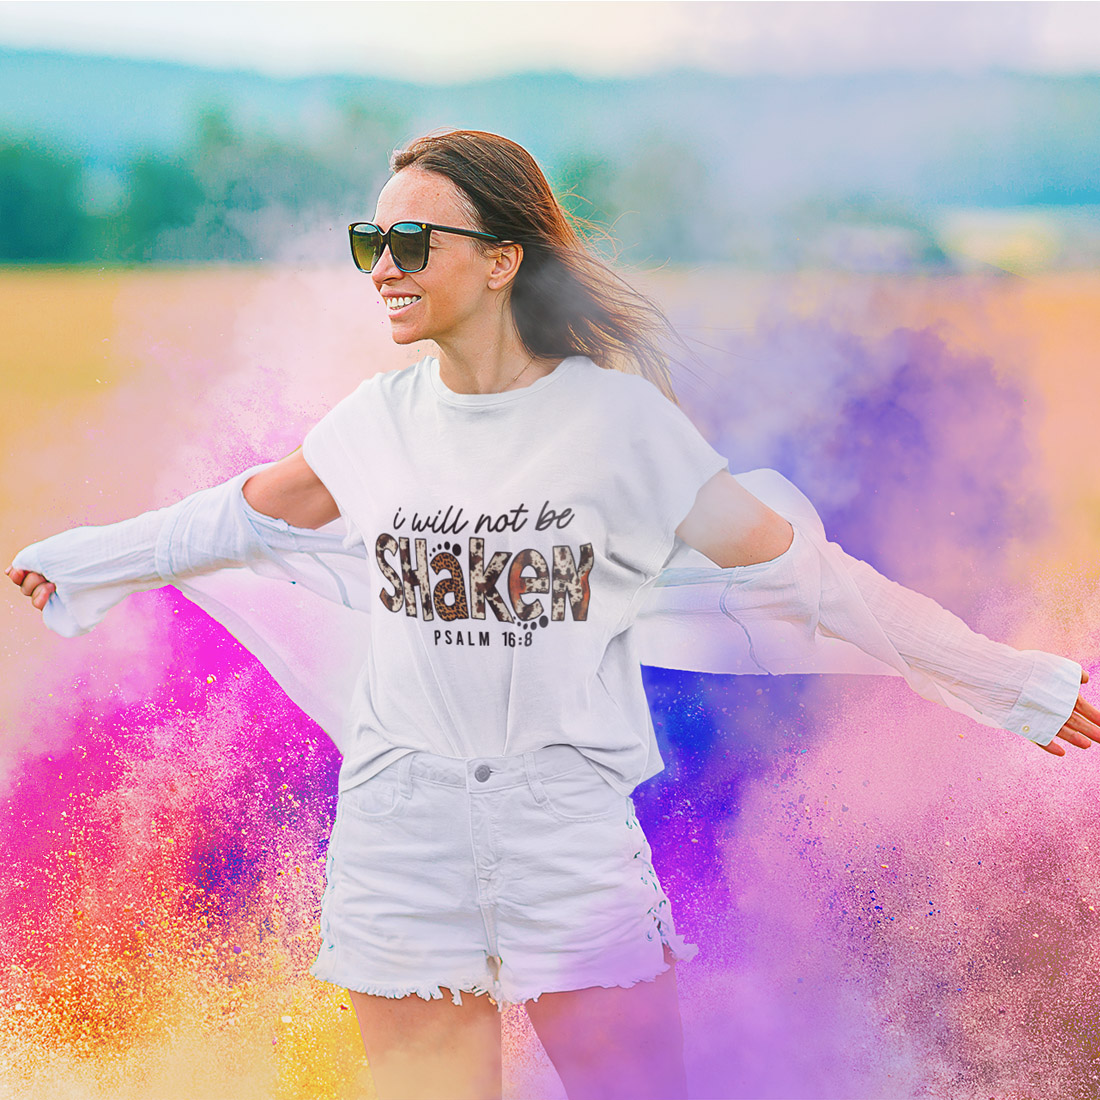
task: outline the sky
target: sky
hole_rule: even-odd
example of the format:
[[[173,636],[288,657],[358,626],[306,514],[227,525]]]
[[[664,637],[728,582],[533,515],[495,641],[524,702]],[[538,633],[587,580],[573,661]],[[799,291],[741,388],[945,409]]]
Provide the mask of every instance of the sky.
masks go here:
[[[377,0],[253,2],[70,2],[66,0],[0,0],[0,46],[179,61],[219,68],[244,68],[282,77],[322,73],[370,74],[434,82],[475,79],[509,72],[556,69],[587,77],[620,76],[687,67],[730,74],[771,72],[784,75],[928,68],[969,71],[994,68],[1052,72],[1096,71],[1100,66],[1100,4],[1092,2],[775,2],[572,2],[442,2],[410,0],[397,4]]]

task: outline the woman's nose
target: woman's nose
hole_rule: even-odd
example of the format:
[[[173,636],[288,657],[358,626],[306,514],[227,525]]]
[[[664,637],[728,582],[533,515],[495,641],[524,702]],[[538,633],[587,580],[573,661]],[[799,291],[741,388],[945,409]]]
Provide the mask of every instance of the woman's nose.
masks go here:
[[[370,272],[376,288],[380,289],[387,280],[398,278],[403,274],[393,261],[388,243],[384,248],[382,254]]]

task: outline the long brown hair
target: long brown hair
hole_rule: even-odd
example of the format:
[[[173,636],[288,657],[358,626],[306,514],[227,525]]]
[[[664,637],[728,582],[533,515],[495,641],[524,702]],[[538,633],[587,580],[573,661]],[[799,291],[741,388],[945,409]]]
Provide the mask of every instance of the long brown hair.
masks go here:
[[[546,358],[585,355],[601,366],[644,375],[675,401],[663,345],[680,340],[662,310],[593,254],[566,215],[534,158],[516,142],[491,133],[466,129],[429,133],[391,156],[390,167],[395,173],[412,166],[447,177],[468,200],[471,214],[480,229],[523,246],[523,259],[512,285],[509,304],[520,339],[529,355]]]

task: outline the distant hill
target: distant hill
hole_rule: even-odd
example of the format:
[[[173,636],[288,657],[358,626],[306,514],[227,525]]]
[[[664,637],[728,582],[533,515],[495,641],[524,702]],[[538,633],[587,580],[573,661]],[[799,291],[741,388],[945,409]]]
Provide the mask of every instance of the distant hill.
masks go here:
[[[119,161],[140,147],[169,151],[188,137],[198,106],[222,103],[241,124],[261,124],[287,134],[305,132],[318,112],[347,99],[406,116],[408,134],[442,125],[492,129],[509,134],[554,163],[572,148],[621,153],[650,133],[670,134],[691,145],[749,199],[819,193],[824,189],[878,191],[939,203],[1003,206],[1032,202],[1100,203],[1100,76],[901,74],[818,77],[794,80],[775,77],[729,78],[690,72],[627,80],[584,80],[564,74],[527,74],[445,87],[372,78],[327,76],[280,80],[254,73],[214,70],[176,64],[0,49],[0,129],[34,133],[63,142],[96,160]]]
[[[331,157],[349,113],[371,122],[378,148],[356,149],[357,160],[384,168],[386,145],[442,125],[502,131],[530,148],[556,179],[576,186],[605,220],[630,212],[622,225],[631,240],[646,236],[638,216],[671,218],[676,227],[656,243],[656,254],[671,255],[682,242],[685,254],[726,258],[734,238],[738,255],[775,249],[771,235],[753,243],[756,219],[837,220],[866,224],[926,224],[945,209],[1100,208],[1100,77],[996,73],[966,76],[945,73],[733,78],[683,71],[644,79],[584,80],[560,73],[526,74],[446,87],[343,75],[290,79],[164,63],[0,49],[0,136],[70,148],[107,193],[139,153],[171,157],[193,143],[200,110],[218,106],[241,132],[266,132],[287,143],[328,142]],[[720,209],[719,231],[702,221]]]

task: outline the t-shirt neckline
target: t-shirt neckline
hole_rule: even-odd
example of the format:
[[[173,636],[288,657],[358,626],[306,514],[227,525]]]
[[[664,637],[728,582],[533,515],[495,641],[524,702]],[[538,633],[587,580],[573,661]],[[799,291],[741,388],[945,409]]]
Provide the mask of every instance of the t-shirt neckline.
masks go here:
[[[584,359],[580,356],[566,357],[549,373],[540,377],[530,384],[515,390],[507,390],[497,393],[458,393],[450,389],[441,379],[438,357],[430,356],[426,360],[428,374],[434,391],[439,398],[452,405],[468,407],[476,407],[506,404],[521,400],[533,393],[544,389],[562,377],[578,362]]]

